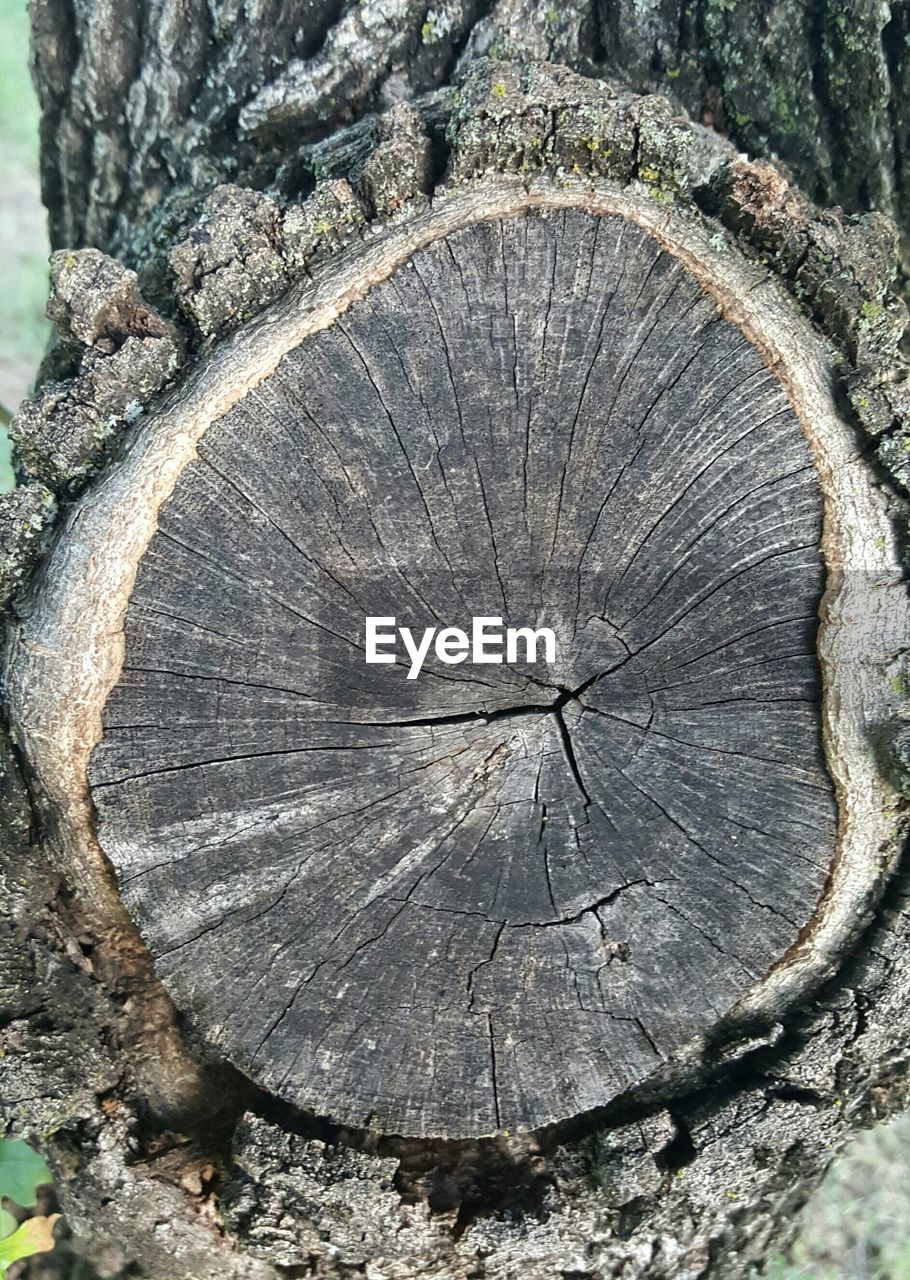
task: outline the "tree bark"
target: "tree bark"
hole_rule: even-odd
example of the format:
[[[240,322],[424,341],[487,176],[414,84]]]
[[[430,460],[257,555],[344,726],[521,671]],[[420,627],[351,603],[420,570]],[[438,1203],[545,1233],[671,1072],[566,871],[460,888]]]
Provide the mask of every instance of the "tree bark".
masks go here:
[[[796,1212],[852,1130],[904,1107],[907,1069],[905,821],[908,607],[901,571],[910,411],[896,278],[906,129],[905,6],[654,6],[393,3],[234,6],[34,2],[33,61],[43,112],[42,174],[54,245],[50,310],[59,337],[40,391],[12,426],[22,486],[0,506],[6,623],[2,873],[11,908],[3,936],[3,1117],[10,1128],[43,1143],[72,1238],[54,1264],[73,1275],[226,1276],[747,1276],[790,1238]],[[567,618],[571,662],[477,679],[430,657],[425,682],[350,665],[345,600],[375,615],[427,607],[440,626],[483,611],[520,623]],[[746,161],[733,144],[780,156],[806,194],[770,163]],[[658,646],[691,613],[683,644]]]
[[[33,66],[43,111],[42,172],[53,246],[92,245],[139,262],[174,217],[167,197],[192,201],[218,180],[266,185],[292,156],[293,180],[305,182],[319,166],[318,141],[401,100],[427,102],[479,53],[560,63],[639,93],[659,92],[754,156],[778,156],[812,200],[858,212],[876,209],[906,220],[906,160],[910,114],[905,48],[910,28],[910,6],[904,3],[725,3],[606,3],[551,5],[545,0],[449,0],[437,7],[406,0],[350,7],[335,0],[309,0],[303,8],[269,0],[251,11],[238,5],[142,3],[123,5],[37,0],[33,6]]]

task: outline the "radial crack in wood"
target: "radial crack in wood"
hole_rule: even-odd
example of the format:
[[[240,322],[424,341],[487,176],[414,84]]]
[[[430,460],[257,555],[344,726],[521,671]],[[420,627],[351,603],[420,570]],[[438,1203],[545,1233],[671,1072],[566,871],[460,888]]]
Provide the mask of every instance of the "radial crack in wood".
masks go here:
[[[819,351],[791,308],[734,254],[714,262],[708,237],[615,194],[575,199],[543,184],[536,197],[452,198],[268,314],[138,434],[125,462],[82,501],[82,541],[69,537],[67,585],[49,588],[38,621],[25,620],[10,683],[20,729],[91,875],[95,831],[166,984],[205,1039],[266,1088],[320,1116],[394,1133],[453,1136],[536,1128],[681,1079],[722,1026],[780,1009],[820,974],[868,906],[887,863],[882,792],[844,795],[875,773],[860,722],[880,712],[863,671],[866,643],[842,525],[862,510],[861,559],[883,524],[870,491],[850,468],[852,438],[828,408]],[[553,660],[450,664],[431,647],[415,680],[400,643],[393,664],[365,662],[366,618],[392,618],[416,634],[486,618],[554,633]],[[57,658],[33,650],[71,618],[90,631],[95,690],[78,708],[39,706],[42,680],[66,687]],[[724,271],[749,277],[756,301],[731,317]],[[890,542],[877,563],[890,584]],[[37,745],[53,721],[57,746]],[[90,620],[86,602],[109,597]]]

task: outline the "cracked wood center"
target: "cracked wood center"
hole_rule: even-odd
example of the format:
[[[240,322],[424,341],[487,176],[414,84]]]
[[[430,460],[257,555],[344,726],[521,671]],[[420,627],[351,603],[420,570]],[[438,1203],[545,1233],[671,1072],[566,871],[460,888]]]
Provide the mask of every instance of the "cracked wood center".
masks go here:
[[[793,945],[818,905],[835,846],[836,806],[823,761],[816,628],[823,584],[821,492],[808,443],[780,381],[679,260],[628,219],[568,211],[481,221],[421,249],[324,329],[307,338],[208,429],[163,507],[129,599],[123,671],[108,700],[90,775],[101,843],[175,999],[236,1064],[274,1092],[330,1118],[402,1132],[474,1134],[540,1125],[602,1105],[659,1071],[677,1050],[711,1028]],[[421,629],[482,615],[556,632],[555,664],[444,665],[431,650],[416,681],[401,666],[364,663],[364,618],[373,614]]]

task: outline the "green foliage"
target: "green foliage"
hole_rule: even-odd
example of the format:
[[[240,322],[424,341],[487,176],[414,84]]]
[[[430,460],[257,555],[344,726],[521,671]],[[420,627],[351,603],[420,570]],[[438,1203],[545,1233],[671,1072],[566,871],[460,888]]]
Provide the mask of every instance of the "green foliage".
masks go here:
[[[906,1193],[910,1180],[910,1115],[903,1116],[856,1136],[842,1155],[834,1162],[826,1178],[803,1211],[799,1236],[788,1257],[775,1259],[765,1273],[766,1280],[910,1280],[910,1196]]]
[[[0,1139],[0,1196],[25,1209],[35,1207],[37,1200],[37,1187],[52,1182],[52,1175],[44,1159],[25,1142],[18,1140]],[[37,1253],[54,1248],[53,1227],[59,1215],[34,1215],[18,1226],[15,1217],[5,1209],[0,1208],[0,1274],[5,1274],[8,1267],[14,1262]]]
[[[60,1215],[56,1214],[47,1217],[40,1215],[28,1219],[9,1236],[0,1240],[0,1274],[5,1274],[7,1269],[12,1263],[41,1252],[47,1252],[54,1248],[53,1228]]]
[[[37,155],[38,106],[30,84],[28,68],[28,12],[25,0],[0,0],[0,18],[2,22],[4,38],[0,43],[0,130],[4,143],[29,154],[34,161]]]
[[[7,433],[3,426],[0,426],[0,493],[8,491],[14,487],[14,478],[11,454],[11,448]]]
[[[0,1197],[8,1198],[24,1208],[35,1206],[37,1186],[52,1183],[52,1175],[44,1159],[25,1142],[20,1140],[0,1139]]]

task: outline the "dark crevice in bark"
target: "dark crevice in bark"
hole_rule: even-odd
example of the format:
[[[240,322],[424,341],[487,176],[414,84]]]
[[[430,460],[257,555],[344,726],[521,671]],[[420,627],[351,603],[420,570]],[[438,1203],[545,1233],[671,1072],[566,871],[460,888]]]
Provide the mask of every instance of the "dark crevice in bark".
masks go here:
[[[903,102],[905,113],[908,109],[907,99],[910,88],[910,73],[908,69],[908,40],[910,36],[910,6],[899,2],[892,5],[890,18],[882,30],[881,41],[889,78],[888,120],[890,124],[895,190],[895,201],[898,208],[905,207],[909,195],[906,178],[906,155],[908,140],[908,127],[899,108]]]
[[[310,31],[305,28],[301,30],[300,38],[295,51],[295,56],[305,60],[315,57],[322,50],[330,31],[345,11],[351,8],[350,0],[330,0],[320,14],[320,22]]]
[[[828,1105],[830,1100],[825,1098],[816,1090],[789,1084],[783,1084],[776,1086],[772,1086],[768,1091],[768,1096],[786,1101],[792,1101],[802,1105],[817,1107]]]
[[[443,179],[448,169],[452,153],[452,148],[444,127],[437,124],[429,123],[428,130],[430,141],[430,154],[427,172],[427,182],[431,192]]]
[[[607,24],[612,0],[591,0],[590,24],[591,38],[591,56],[593,63],[601,69],[607,61],[608,52],[604,29]]]
[[[824,141],[825,150],[830,154],[839,141],[834,135],[837,124],[837,113],[833,112],[829,96],[828,77],[824,62],[827,41],[826,26],[828,15],[828,0],[810,0],[807,10],[807,16],[812,88],[818,115],[819,142]],[[815,189],[809,188],[808,194],[814,198],[824,200],[823,176],[820,172],[816,177]]]
[[[691,1130],[682,1115],[677,1111],[670,1109],[670,1115],[676,1131],[670,1142],[655,1154],[655,1162],[659,1168],[671,1174],[676,1174],[694,1161],[698,1154],[692,1138]]]

